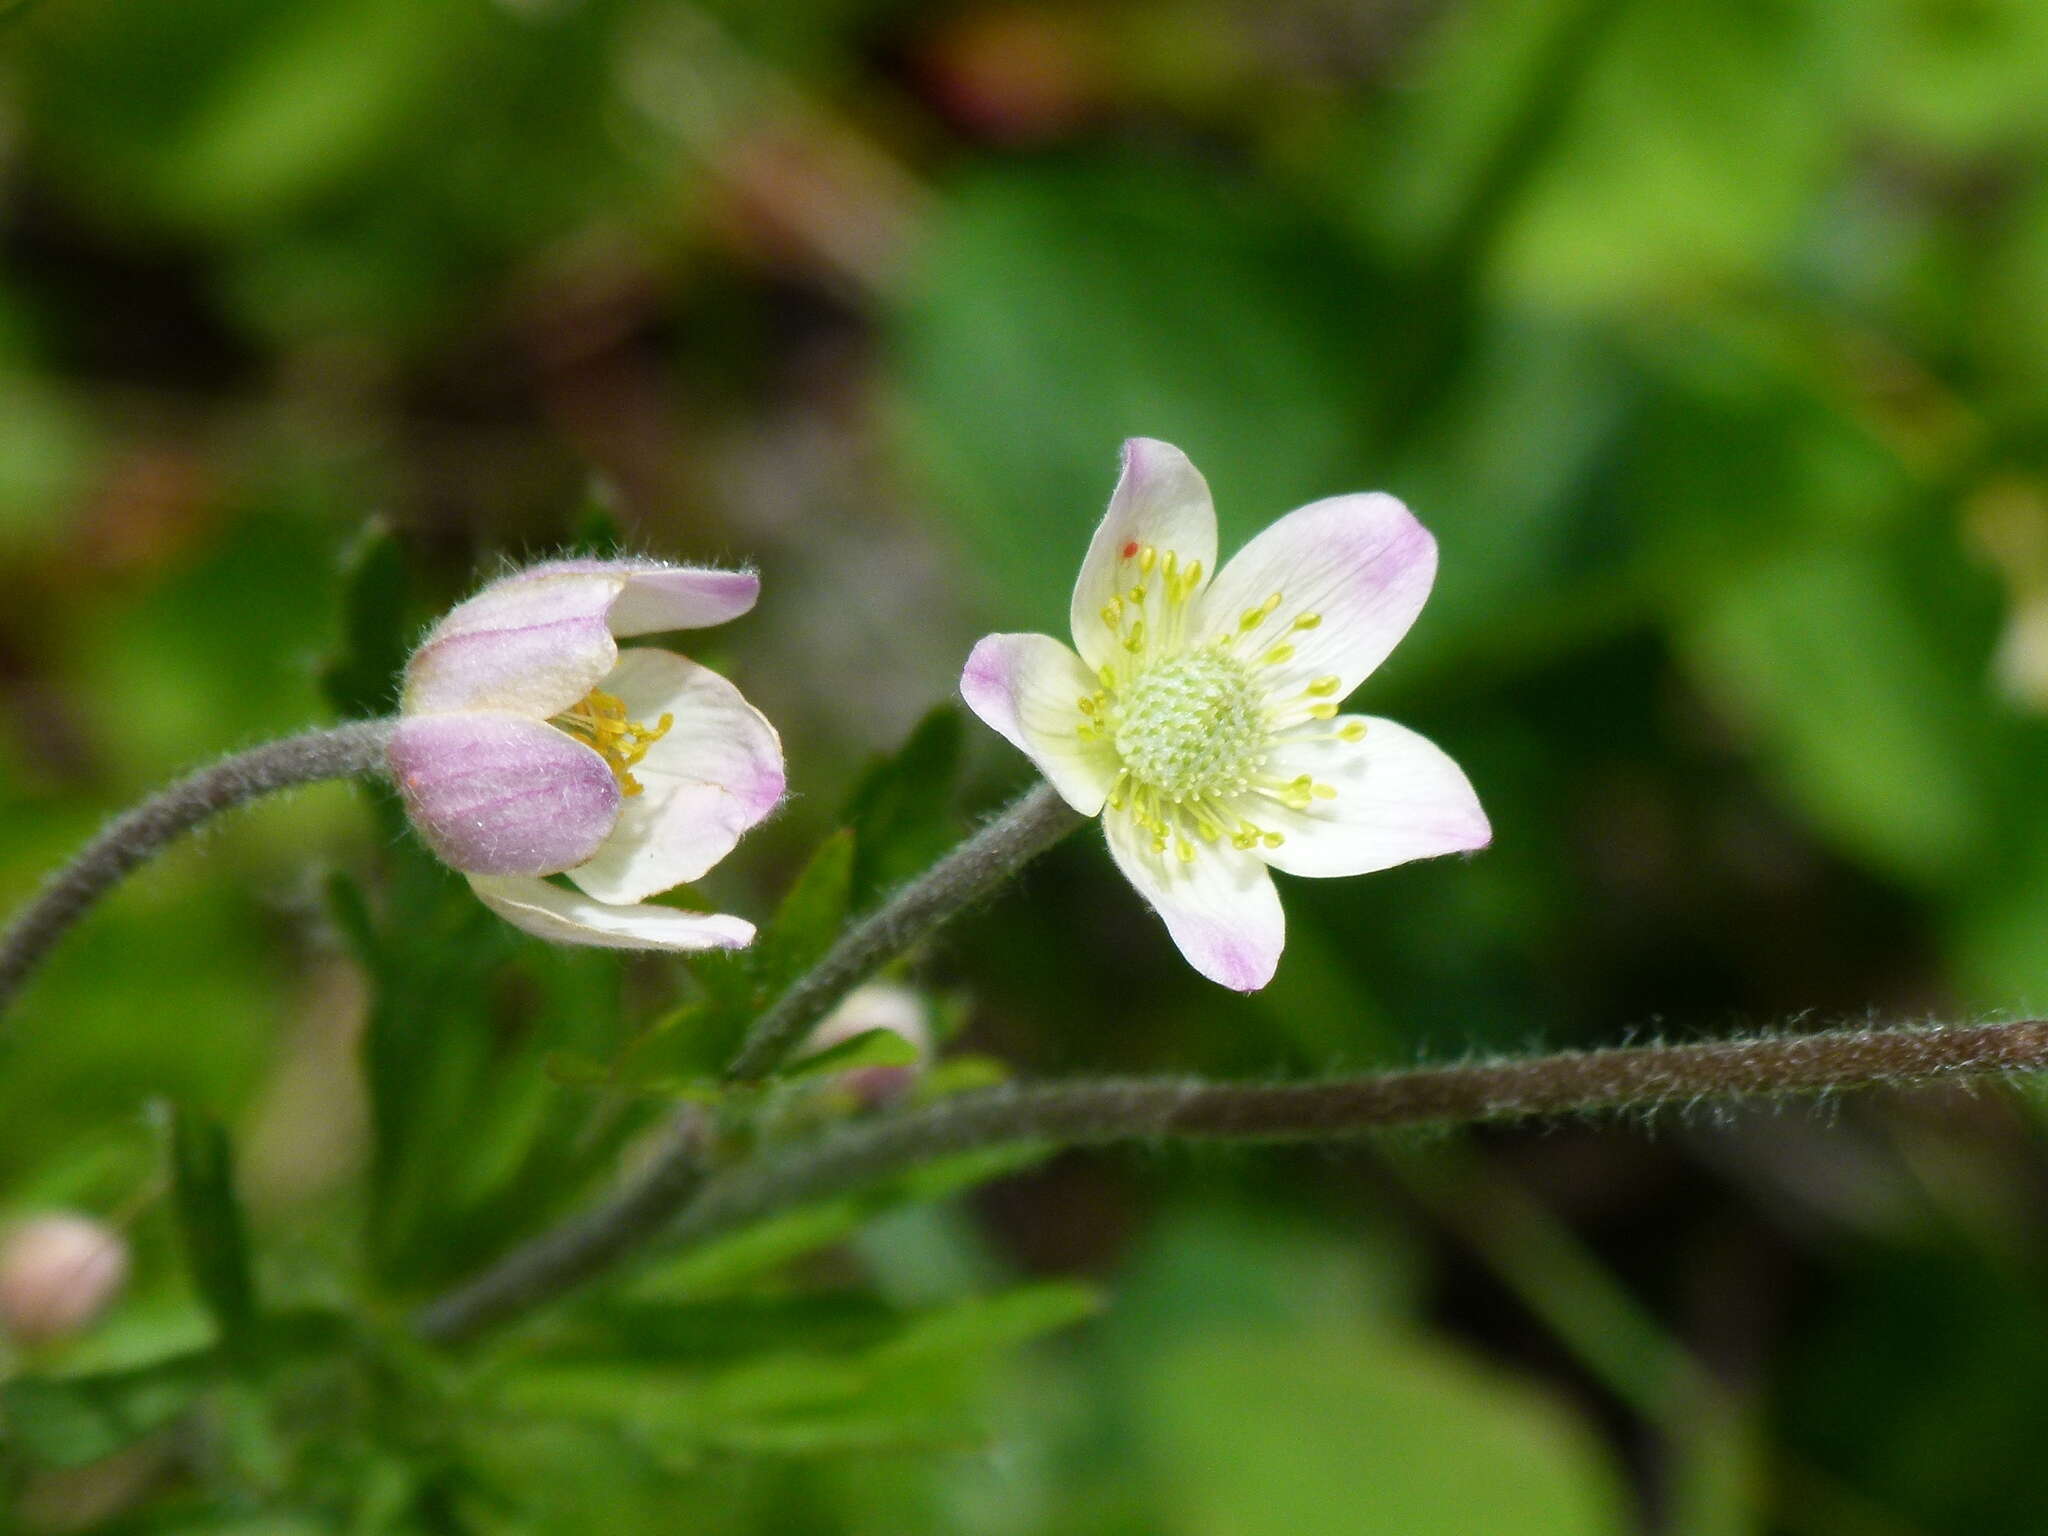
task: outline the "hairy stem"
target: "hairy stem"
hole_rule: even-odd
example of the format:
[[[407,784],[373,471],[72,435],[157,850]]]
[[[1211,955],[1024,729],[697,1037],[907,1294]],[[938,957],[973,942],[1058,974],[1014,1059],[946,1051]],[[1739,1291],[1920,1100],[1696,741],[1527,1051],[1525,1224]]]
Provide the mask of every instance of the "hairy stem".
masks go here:
[[[1472,1124],[1543,1116],[1808,1093],[2048,1069],[2048,1020],[1973,1027],[1868,1029],[1685,1045],[1624,1048],[1292,1084],[1210,1083],[1184,1079],[1121,1079],[1013,1086],[960,1095],[934,1105],[848,1126],[709,1179],[680,1213],[643,1202],[636,1231],[606,1224],[605,1261],[553,1279],[570,1283],[588,1278],[657,1236],[684,1246],[702,1243],[781,1211],[873,1182],[939,1158],[1012,1144],[1082,1145],[1168,1139],[1254,1142],[1327,1141],[1402,1126]],[[505,1266],[424,1310],[417,1326],[431,1340],[458,1341],[560,1293],[567,1283],[517,1286],[518,1271]]]
[[[873,972],[984,896],[1085,821],[1041,782],[850,929],[755,1021],[725,1074],[729,1082],[754,1082],[773,1070],[835,1004]],[[420,1313],[417,1326],[425,1337],[446,1341],[465,1338],[503,1319],[518,1315],[617,1265],[692,1201],[704,1180],[704,1157],[694,1109],[678,1116],[668,1141],[633,1179],[603,1203],[538,1236]]]
[[[384,750],[394,722],[376,719],[305,733],[233,755],[187,776],[111,821],[70,863],[56,873],[0,933],[0,1014],[59,938],[118,882],[176,838],[220,812],[272,792],[292,786],[383,771]]]
[[[754,1023],[725,1074],[730,1082],[750,1082],[765,1077],[852,988],[928,933],[988,893],[1085,821],[1043,782],[1019,797],[1000,815],[890,897],[882,906],[846,932],[814,967],[792,984]]]

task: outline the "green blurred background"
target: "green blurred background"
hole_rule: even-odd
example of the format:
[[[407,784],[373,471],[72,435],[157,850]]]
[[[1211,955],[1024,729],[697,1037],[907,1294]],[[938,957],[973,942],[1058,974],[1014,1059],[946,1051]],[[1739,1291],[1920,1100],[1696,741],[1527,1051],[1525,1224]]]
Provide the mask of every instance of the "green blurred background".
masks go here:
[[[1763,1024],[2023,1014],[2048,989],[2048,9],[2034,0],[1184,0],[1116,5],[568,0],[18,0],[0,7],[0,902],[12,906],[104,816],[187,764],[331,716],[345,564],[372,516],[393,535],[370,582],[404,641],[484,573],[587,536],[597,504],[635,550],[761,567],[759,611],[696,641],[784,730],[795,798],[708,883],[730,910],[768,912],[871,758],[904,739],[987,628],[1055,629],[1126,434],[1171,439],[1209,474],[1229,547],[1299,501],[1365,487],[1402,494],[1442,542],[1442,579],[1422,622],[1358,702],[1418,725],[1468,767],[1498,834],[1491,852],[1345,883],[1285,882],[1291,942],[1275,985],[1246,1001],[1195,979],[1087,833],[912,968],[962,1030],[947,1050],[1036,1074],[1139,1070],[1285,1076]],[[161,861],[71,938],[0,1035],[0,1216],[68,1205],[122,1222],[138,1248],[130,1294],[90,1336],[14,1364],[2,1476],[20,1529],[1531,1536],[1657,1531],[1930,1536],[2048,1530],[2048,1101],[2002,1089],[1299,1151],[1065,1156],[941,1200],[880,1200],[679,1270],[454,1367],[398,1342],[400,1310],[606,1181],[657,1104],[614,1105],[544,1069],[565,1050],[603,1057],[693,985],[675,968],[546,953],[474,918],[360,794],[329,787],[242,815]],[[221,1370],[164,1198],[161,1100],[231,1126],[264,1297],[346,1330]],[[1022,761],[975,726],[960,782],[921,791],[959,829],[1025,779]],[[44,1381],[133,1372],[170,1406],[71,1426]],[[368,980],[345,914],[357,889],[386,927]]]

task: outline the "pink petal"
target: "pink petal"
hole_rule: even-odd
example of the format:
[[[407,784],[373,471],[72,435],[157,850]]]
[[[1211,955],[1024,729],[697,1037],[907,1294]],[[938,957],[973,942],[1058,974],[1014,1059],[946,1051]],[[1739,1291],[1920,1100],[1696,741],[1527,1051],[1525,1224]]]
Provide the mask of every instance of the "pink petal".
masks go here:
[[[1310,703],[1339,701],[1377,668],[1411,626],[1433,585],[1437,558],[1435,541],[1399,500],[1383,493],[1337,496],[1302,507],[1273,523],[1231,559],[1201,600],[1198,635],[1205,639],[1237,636],[1234,653],[1261,666],[1261,675],[1275,697],[1298,705],[1303,718]],[[1243,618],[1264,606],[1275,593],[1280,603],[1248,633]],[[1323,693],[1306,696],[1308,684],[1334,678]],[[1293,627],[1305,615],[1315,619],[1313,628]]]
[[[1215,570],[1217,535],[1213,504],[1207,483],[1179,448],[1150,438],[1131,438],[1124,443],[1122,472],[1106,513],[1091,542],[1071,600],[1071,626],[1078,652],[1092,670],[1121,659],[1117,634],[1104,619],[1103,611],[1114,597],[1128,605],[1130,588],[1141,585],[1148,591],[1148,608],[1157,608],[1162,592],[1159,578],[1142,579],[1134,557],[1148,545],[1161,561],[1170,550],[1182,570],[1198,562],[1206,576]]]
[[[387,751],[392,774],[416,829],[441,859],[468,874],[535,875],[560,871],[591,856],[612,829],[620,803],[619,786],[600,755],[551,726],[514,714],[474,711],[458,714],[414,716],[400,720]]]
[[[407,665],[402,709],[408,714],[430,714],[472,710],[500,710],[543,720],[570,707],[585,696],[612,667],[618,651],[606,620],[626,583],[622,575],[543,570],[518,573],[491,584],[454,608],[436,625]]]
[[[527,569],[526,575],[578,574],[620,578],[625,584],[609,614],[610,633],[619,638],[716,625],[744,614],[756,604],[760,580],[754,572],[672,565],[648,559],[622,558],[609,560],[582,559],[545,562]]]
[[[768,815],[782,797],[785,780],[779,738],[770,723],[723,676],[673,653],[649,647],[626,650],[600,687],[623,702],[628,718],[652,729],[666,713],[673,724],[631,771],[644,789],[623,799],[614,832],[588,861],[568,870],[571,880],[602,903],[628,903],[698,878],[730,852],[742,835]]]
[[[1110,850],[1119,868],[1163,918],[1174,941],[1190,964],[1203,976],[1241,993],[1258,990],[1272,978],[1284,945],[1284,916],[1269,872],[1257,858],[1224,842],[1199,845],[1194,860],[1183,862],[1171,846],[1163,853],[1153,851],[1151,834],[1136,825],[1129,815],[1112,811],[1103,818]]]
[[[1286,838],[1279,848],[1257,850],[1257,856],[1276,869],[1302,876],[1344,876],[1372,872],[1413,860],[1484,848],[1491,840],[1490,824],[1466,775],[1439,747],[1406,727],[1385,719],[1348,716],[1300,729],[1292,740],[1283,739],[1269,759],[1268,772],[1285,781],[1303,774],[1338,791],[1334,799],[1315,798],[1306,810],[1292,811],[1267,801],[1245,805],[1245,816]],[[1333,733],[1348,722],[1365,726],[1364,738],[1346,743]]]
[[[961,694],[975,714],[1027,755],[1074,809],[1088,817],[1100,812],[1117,771],[1116,756],[1105,741],[1083,741],[1076,733],[1086,720],[1078,701],[1097,692],[1097,682],[1075,654],[1049,635],[1016,633],[989,635],[977,644],[962,673]]]
[[[550,942],[616,949],[687,951],[745,947],[754,938],[754,925],[727,914],[702,914],[654,905],[611,906],[538,879],[478,876],[471,879],[472,888],[483,902],[512,925]]]

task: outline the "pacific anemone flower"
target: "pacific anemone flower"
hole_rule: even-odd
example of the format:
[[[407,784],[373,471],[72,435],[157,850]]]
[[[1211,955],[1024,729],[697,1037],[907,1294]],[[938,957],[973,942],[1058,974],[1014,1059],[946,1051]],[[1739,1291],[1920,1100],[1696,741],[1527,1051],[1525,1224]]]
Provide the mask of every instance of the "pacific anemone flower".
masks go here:
[[[409,661],[388,763],[414,826],[439,858],[466,875],[480,899],[518,928],[557,942],[620,948],[685,950],[746,945],[755,931],[743,918],[646,904],[646,898],[702,876],[778,803],[785,784],[779,739],[771,724],[718,673],[664,649],[618,647],[619,638],[719,624],[749,610],[759,591],[754,574],[618,559],[557,561],[531,566],[489,584],[438,622]],[[565,875],[574,890],[550,882]]]
[[[1142,437],[1125,443],[1121,477],[1081,568],[1070,607],[1074,650],[1046,634],[992,634],[978,643],[963,672],[962,693],[975,714],[1029,756],[1077,813],[1101,816],[1114,862],[1160,914],[1185,957],[1201,974],[1238,991],[1254,991],[1271,979],[1284,943],[1284,917],[1269,870],[1314,877],[1353,875],[1488,845],[1491,827],[1464,772],[1432,742],[1391,720],[1339,713],[1342,700],[1381,663],[1414,622],[1435,580],[1435,541],[1398,499],[1381,493],[1335,496],[1297,509],[1266,528],[1218,571],[1216,521],[1208,485],[1180,449]]]

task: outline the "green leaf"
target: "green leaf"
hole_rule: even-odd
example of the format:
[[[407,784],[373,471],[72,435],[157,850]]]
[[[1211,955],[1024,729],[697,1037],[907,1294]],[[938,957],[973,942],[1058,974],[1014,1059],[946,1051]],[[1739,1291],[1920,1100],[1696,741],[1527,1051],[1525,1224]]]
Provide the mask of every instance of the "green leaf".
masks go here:
[[[72,1377],[19,1376],[0,1385],[0,1416],[4,1416],[7,1440],[30,1459],[54,1466],[77,1466],[105,1458],[175,1419],[190,1407],[212,1377],[214,1358],[210,1351],[177,1357],[141,1369]]]
[[[1057,1281],[1022,1286],[990,1296],[974,1297],[919,1318],[894,1339],[872,1351],[871,1361],[892,1366],[1006,1350],[1096,1316],[1103,1309],[1104,1299],[1098,1288],[1079,1282]]]
[[[838,937],[848,915],[855,851],[855,833],[843,828],[826,839],[803,870],[751,951],[753,975],[761,1000],[772,999],[813,965]]]
[[[1170,1347],[1147,1376],[1142,1408],[1149,1461],[1172,1529],[1227,1531],[1239,1536],[1598,1536],[1625,1529],[1620,1484],[1589,1432],[1541,1394],[1425,1342],[1374,1331],[1332,1329],[1313,1334],[1203,1334]]]
[[[944,704],[925,715],[896,752],[869,765],[850,796],[842,819],[854,832],[857,852],[852,882],[851,906],[859,911],[888,890],[926,868],[952,846],[958,831],[950,808],[965,738],[965,725],[958,708]]]
[[[331,706],[343,718],[373,717],[389,713],[395,705],[399,681],[414,636],[409,617],[410,581],[403,548],[380,518],[367,523],[345,557],[341,577],[341,633],[335,651],[320,669],[320,684]]]
[[[188,1270],[195,1290],[215,1322],[224,1348],[231,1354],[245,1354],[255,1342],[256,1301],[244,1217],[233,1179],[233,1157],[227,1133],[219,1123],[181,1106],[171,1112],[169,1132],[173,1203]]]
[[[921,1055],[914,1044],[896,1031],[884,1028],[876,1028],[861,1032],[816,1053],[799,1058],[779,1073],[784,1079],[795,1079],[868,1067],[904,1067],[916,1065]]]

